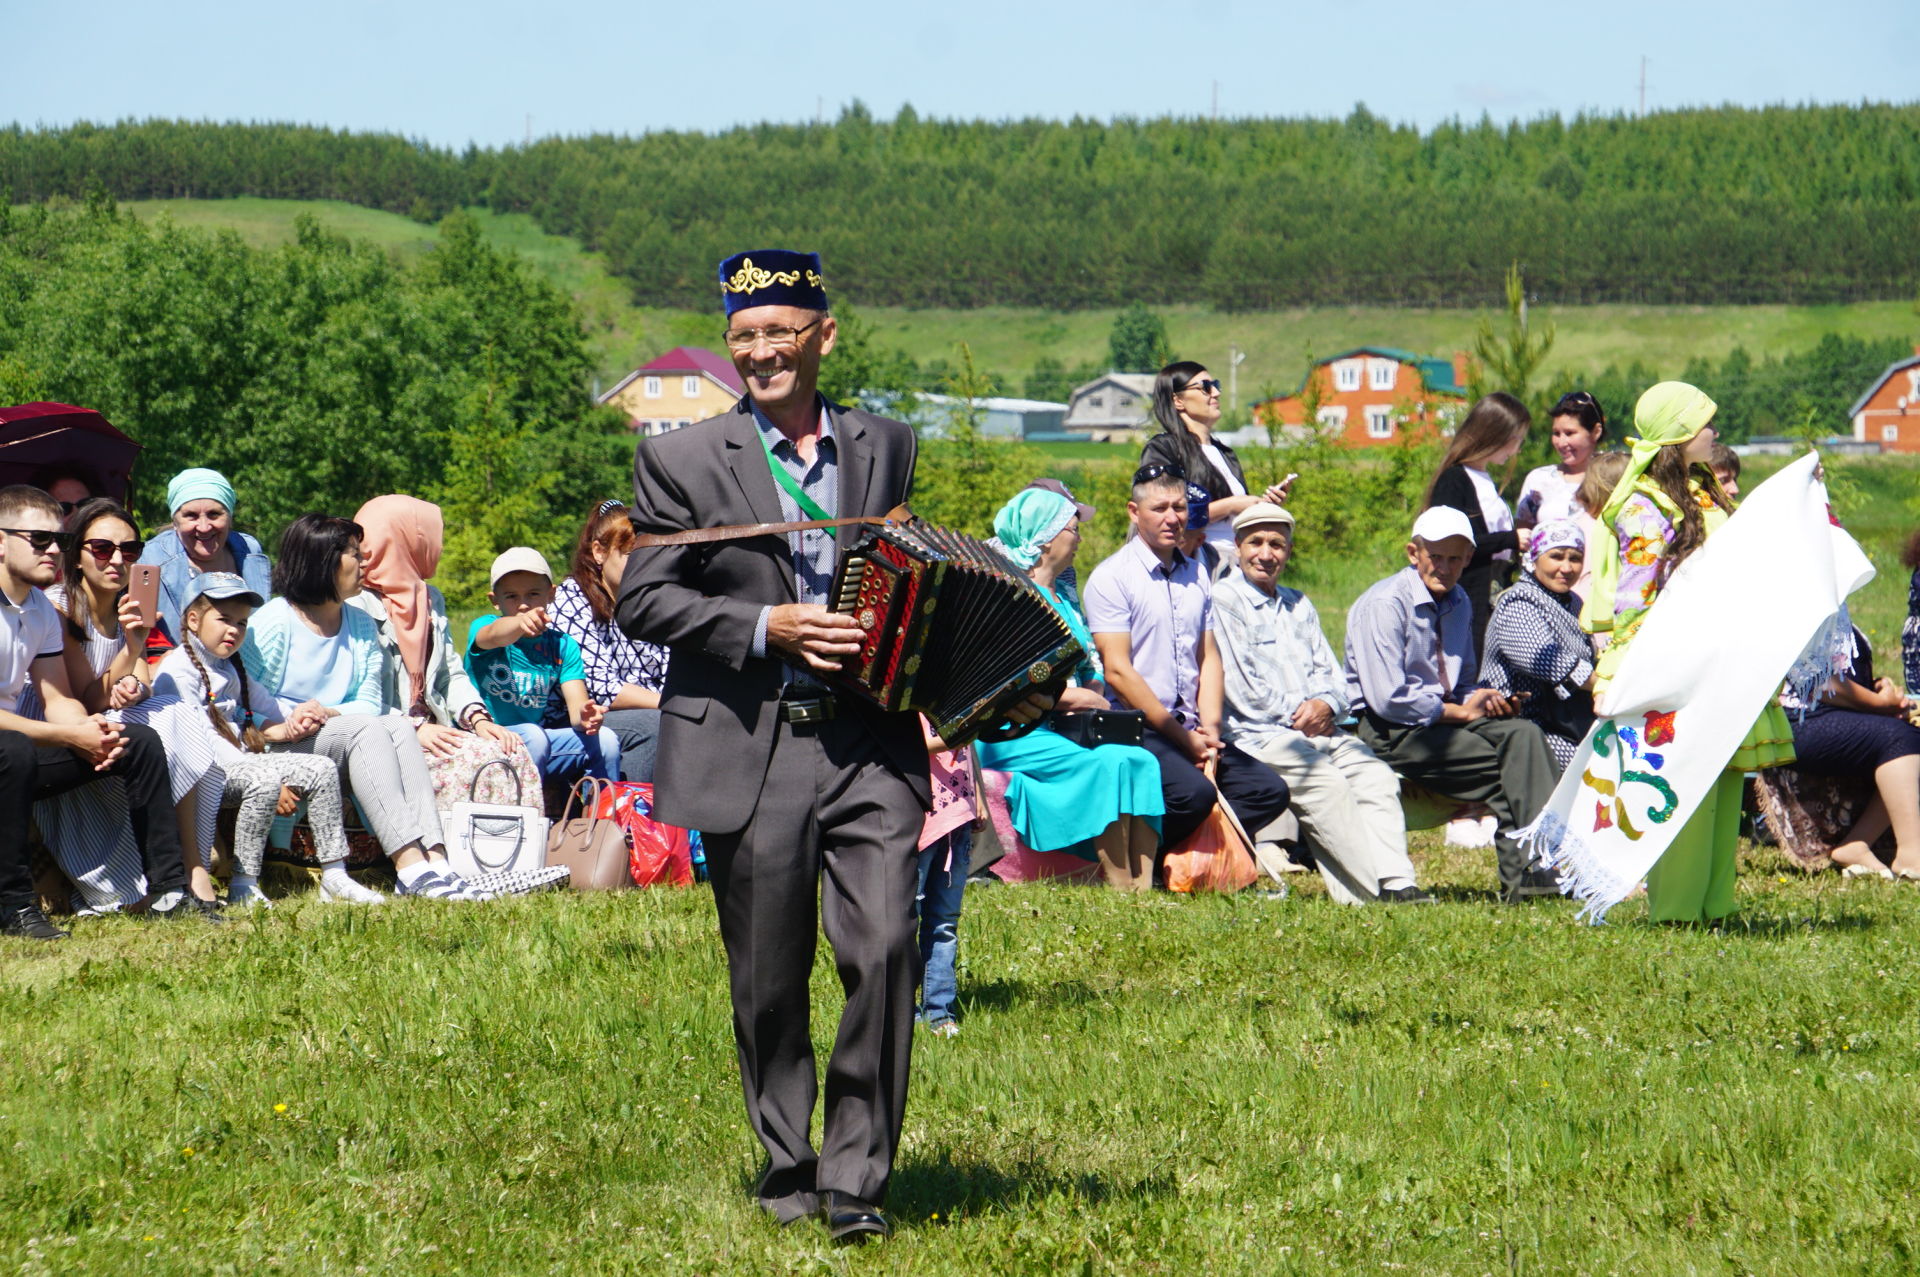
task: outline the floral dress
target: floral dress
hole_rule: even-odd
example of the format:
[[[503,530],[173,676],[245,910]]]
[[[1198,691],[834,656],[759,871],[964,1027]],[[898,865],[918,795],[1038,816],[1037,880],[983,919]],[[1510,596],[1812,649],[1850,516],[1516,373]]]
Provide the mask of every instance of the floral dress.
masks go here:
[[[1660,568],[1677,534],[1679,512],[1662,492],[1648,483],[1642,483],[1622,506],[1614,522],[1622,561],[1615,597],[1613,641],[1597,660],[1596,695],[1609,685],[1632,640],[1657,599],[1661,587]],[[1726,766],[1726,770],[1742,772],[1783,765],[1794,761],[1791,725],[1779,705],[1770,702]],[[1690,481],[1689,493],[1701,508],[1709,536],[1729,517],[1696,482]]]

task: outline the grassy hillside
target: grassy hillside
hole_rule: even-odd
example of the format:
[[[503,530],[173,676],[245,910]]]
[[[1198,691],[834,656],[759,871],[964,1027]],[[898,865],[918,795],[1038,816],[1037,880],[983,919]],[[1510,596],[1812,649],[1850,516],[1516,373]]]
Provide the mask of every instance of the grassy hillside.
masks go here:
[[[1920,336],[1920,317],[1910,302],[1872,302],[1835,306],[1556,306],[1537,312],[1556,323],[1559,335],[1548,369],[1598,369],[1639,359],[1657,372],[1674,374],[1695,354],[1717,360],[1740,344],[1756,357],[1809,348],[1827,331],[1867,338]],[[1251,400],[1264,387],[1290,388],[1300,379],[1308,352],[1325,355],[1363,343],[1389,344],[1442,355],[1470,346],[1480,311],[1375,307],[1303,309],[1228,315],[1197,306],[1163,311],[1175,352],[1207,362],[1224,377],[1231,343],[1248,354],[1239,372],[1240,397]],[[1018,390],[1037,359],[1049,356],[1070,367],[1104,360],[1114,310],[1059,312],[1011,308],[967,309],[861,308],[881,341],[899,347],[923,363],[952,357],[959,342],[971,344],[977,364]],[[492,242],[520,251],[581,301],[601,377],[609,381],[680,341],[715,345],[716,314],[633,305],[627,284],[609,273],[602,255],[585,251],[573,239],[546,234],[527,216],[472,209]],[[153,200],[122,205],[143,217],[165,213],[185,225],[230,228],[262,246],[288,239],[296,216],[309,211],[332,229],[388,246],[404,256],[427,251],[434,230],[401,216],[339,202],[240,198],[225,200]]]

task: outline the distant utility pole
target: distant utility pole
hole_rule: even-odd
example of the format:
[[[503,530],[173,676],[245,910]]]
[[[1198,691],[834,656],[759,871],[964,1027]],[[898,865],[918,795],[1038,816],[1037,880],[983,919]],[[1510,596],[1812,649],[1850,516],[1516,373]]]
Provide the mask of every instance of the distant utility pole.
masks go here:
[[[1217,122],[1218,117],[1219,97],[1219,83],[1217,79],[1212,82],[1212,99],[1211,118]]]
[[[1238,396],[1237,383],[1238,368],[1248,356],[1237,345],[1229,343],[1229,411],[1237,411],[1240,403]]]
[[[1638,101],[1639,105],[1638,114],[1643,117],[1646,109],[1646,73],[1648,58],[1643,54],[1640,61],[1640,72],[1638,90]]]
[[[532,139],[532,118],[530,112],[525,115],[525,144],[530,147]]]

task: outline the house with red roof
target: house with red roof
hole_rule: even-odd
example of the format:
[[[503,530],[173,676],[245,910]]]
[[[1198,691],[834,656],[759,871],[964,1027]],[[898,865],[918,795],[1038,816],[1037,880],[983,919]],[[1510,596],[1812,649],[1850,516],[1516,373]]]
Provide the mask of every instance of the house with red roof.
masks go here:
[[[729,358],[699,347],[679,346],[636,369],[596,400],[625,412],[635,432],[643,436],[658,435],[731,410],[746,390]]]
[[[1450,431],[1466,405],[1469,370],[1464,352],[1451,360],[1386,346],[1360,347],[1314,362],[1296,392],[1252,405],[1256,420],[1303,426],[1312,400],[1319,426],[1354,446],[1389,444],[1432,427]]]
[[[1892,363],[1853,404],[1849,412],[1854,439],[1863,443],[1877,443],[1883,452],[1920,452],[1920,346],[1916,346],[1915,355]]]

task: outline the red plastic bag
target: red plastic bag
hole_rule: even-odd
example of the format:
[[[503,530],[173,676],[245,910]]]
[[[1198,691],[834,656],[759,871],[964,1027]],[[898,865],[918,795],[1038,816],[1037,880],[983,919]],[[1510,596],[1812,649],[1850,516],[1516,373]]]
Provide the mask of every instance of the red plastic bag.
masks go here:
[[[600,785],[594,816],[599,819],[615,819],[627,834],[630,851],[630,874],[636,886],[645,887],[660,885],[689,886],[694,880],[691,848],[688,831],[653,820],[653,785],[635,782]]]

